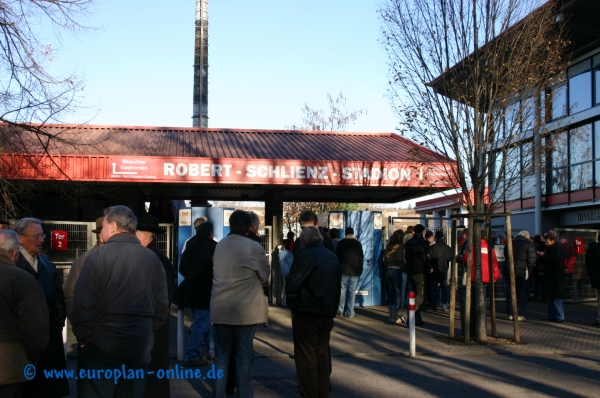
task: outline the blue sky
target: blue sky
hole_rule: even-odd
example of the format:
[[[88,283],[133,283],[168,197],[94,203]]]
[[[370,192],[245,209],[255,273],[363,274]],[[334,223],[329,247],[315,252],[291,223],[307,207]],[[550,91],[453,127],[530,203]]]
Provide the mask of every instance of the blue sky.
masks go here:
[[[368,111],[356,124],[349,127],[349,131],[394,131],[396,120],[385,94],[387,87],[387,69],[385,53],[379,43],[379,22],[377,18],[377,0],[307,0],[301,1],[279,0],[209,0],[209,127],[265,129],[280,129],[287,125],[300,122],[300,110],[305,102],[313,108],[326,108],[328,92],[335,96],[341,91],[347,97],[347,109]],[[75,68],[86,80],[83,105],[88,108],[67,117],[65,121],[76,123],[89,121],[94,124],[191,127],[193,67],[195,0],[174,0],[170,2],[131,0],[99,0],[93,8],[94,12],[87,23],[100,29],[81,34],[75,38],[64,34],[61,49],[54,54],[52,66],[57,72]]]

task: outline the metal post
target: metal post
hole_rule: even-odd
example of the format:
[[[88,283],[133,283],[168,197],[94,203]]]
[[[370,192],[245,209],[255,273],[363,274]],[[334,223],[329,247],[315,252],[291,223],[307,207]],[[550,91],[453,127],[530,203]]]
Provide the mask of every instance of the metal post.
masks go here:
[[[507,256],[505,260],[509,268],[510,280],[509,280],[511,291],[511,298],[506,298],[511,300],[513,312],[513,318],[514,338],[516,343],[520,343],[520,334],[518,320],[518,312],[517,305],[515,277],[513,256],[512,235],[512,229],[510,215],[510,211],[507,210],[508,215],[505,218],[505,222],[507,233]]]
[[[409,354],[412,359],[416,356],[416,342],[415,319],[415,291],[411,291],[409,294]]]

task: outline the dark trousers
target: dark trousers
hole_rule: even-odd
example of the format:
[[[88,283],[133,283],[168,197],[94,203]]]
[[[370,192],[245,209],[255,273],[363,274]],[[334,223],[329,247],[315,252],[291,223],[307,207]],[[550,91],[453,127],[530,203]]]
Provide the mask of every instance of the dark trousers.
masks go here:
[[[515,277],[515,286],[517,302],[517,308],[518,316],[525,316],[525,310],[528,299],[528,295],[526,283],[526,279]],[[507,313],[509,316],[513,316],[513,312],[511,295],[510,282],[508,277],[505,280],[506,304]]]
[[[329,347],[330,333],[333,327],[333,317],[316,315],[305,313],[297,313],[293,315],[292,324],[294,343],[294,356],[296,368],[296,372],[300,394],[303,397],[329,397],[330,360]]]
[[[410,287],[411,291],[415,292],[415,309],[419,310],[424,301],[425,281],[424,274],[417,274],[413,275],[410,275]]]
[[[84,347],[78,349],[77,364],[77,376],[81,368],[87,372],[94,372],[94,378],[89,377],[78,377],[77,382],[77,392],[79,398],[83,398],[124,397],[122,398],[135,397],[140,398],[144,395],[147,367],[142,365],[125,364],[121,361],[114,360],[105,355],[101,350],[91,344],[88,344]],[[114,369],[121,370],[124,364],[127,372],[132,369],[135,375],[143,371],[144,378],[138,378],[126,379],[122,377],[115,381],[114,374]],[[106,370],[110,370],[113,377],[107,377]],[[102,370],[102,375],[97,371]]]

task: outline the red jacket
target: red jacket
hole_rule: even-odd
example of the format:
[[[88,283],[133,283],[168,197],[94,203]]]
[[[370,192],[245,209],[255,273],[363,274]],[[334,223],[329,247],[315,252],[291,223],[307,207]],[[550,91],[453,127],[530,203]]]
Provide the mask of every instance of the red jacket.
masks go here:
[[[482,273],[482,277],[483,283],[488,284],[490,283],[489,275],[488,250],[488,245],[486,239],[481,239],[481,255]],[[499,279],[500,275],[499,267],[495,250],[492,250],[493,271],[494,275],[494,283]],[[472,259],[471,280],[472,283],[475,282],[475,276],[474,263],[475,265],[474,253],[471,254]],[[470,252],[472,251],[467,251],[467,255],[463,256],[463,263],[466,267]]]

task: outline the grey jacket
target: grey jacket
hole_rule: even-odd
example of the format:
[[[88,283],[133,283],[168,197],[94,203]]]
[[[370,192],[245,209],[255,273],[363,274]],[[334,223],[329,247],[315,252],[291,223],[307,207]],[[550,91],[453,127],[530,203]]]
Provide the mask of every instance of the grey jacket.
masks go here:
[[[151,358],[150,354],[158,329],[166,322],[169,311],[169,305],[165,272],[159,259],[154,252],[140,244],[135,235],[128,233],[120,233],[109,238],[104,245],[90,252],[86,259],[75,288],[71,318],[74,333],[80,344],[92,344],[109,357],[115,360],[135,365],[148,365]]]
[[[267,298],[264,293],[261,283],[267,281],[270,273],[270,266],[262,245],[243,235],[231,234],[219,242],[216,247],[213,258],[213,279],[210,308],[211,323],[216,324],[239,325],[250,325],[268,322],[268,311]]]

